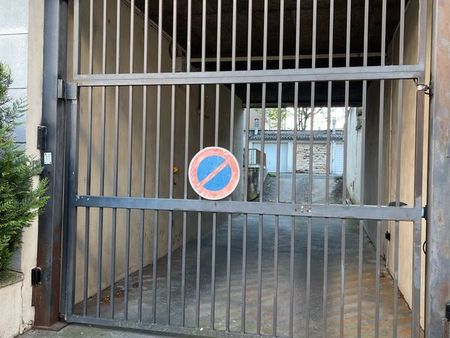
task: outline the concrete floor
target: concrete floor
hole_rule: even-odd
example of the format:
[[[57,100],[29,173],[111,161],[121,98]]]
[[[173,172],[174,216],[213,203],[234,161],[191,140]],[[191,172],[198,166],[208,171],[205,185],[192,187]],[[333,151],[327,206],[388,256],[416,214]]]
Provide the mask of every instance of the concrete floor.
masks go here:
[[[289,301],[294,300],[293,327],[295,337],[305,337],[308,320],[310,337],[322,337],[325,329],[328,337],[338,336],[340,331],[341,243],[341,230],[345,229],[346,248],[345,253],[345,292],[344,331],[345,338],[356,336],[358,320],[358,222],[324,219],[314,219],[311,224],[311,258],[309,312],[307,308],[307,274],[308,220],[303,218],[264,216],[262,220],[263,238],[262,245],[261,334],[273,335],[276,323],[276,334],[283,336],[289,333]],[[230,305],[230,331],[241,331],[243,230],[245,216],[237,215],[232,218],[231,262],[230,291],[228,295],[227,268],[227,252],[228,224],[217,226],[215,292],[215,329],[224,331],[226,323],[226,312],[228,297]],[[247,251],[245,332],[256,333],[258,288],[258,244],[260,220],[259,216],[249,215],[247,221]],[[362,289],[362,337],[373,337],[375,310],[375,249],[365,235],[364,239]],[[211,327],[211,293],[212,237],[210,233],[203,236],[201,246],[199,320],[201,329]],[[195,240],[188,243],[186,253],[186,326],[195,327],[196,307],[196,280],[197,244]],[[381,273],[380,337],[392,336],[393,300],[393,281],[383,267]],[[180,326],[182,311],[181,288],[181,248],[173,252],[172,262],[170,319],[171,325]],[[158,261],[156,323],[163,325],[167,324],[167,260],[165,256]],[[144,268],[143,287],[143,322],[152,322],[152,265]],[[411,314],[405,300],[398,298],[398,333],[400,337],[409,337]],[[138,278],[137,273],[130,275],[128,321],[137,321],[138,305]],[[296,180],[298,195],[297,202],[309,200],[308,176],[298,174]],[[325,177],[314,177],[312,197],[314,202],[323,202],[325,198]],[[291,175],[280,175],[280,202],[289,202],[292,185]],[[115,318],[124,319],[123,280],[116,284]],[[324,275],[324,228],[328,228],[328,250],[326,312],[323,305]],[[276,201],[276,177],[269,176],[264,187],[264,201]],[[330,182],[330,203],[340,203],[341,180],[332,178]],[[290,269],[291,231],[294,226],[295,241],[293,294],[291,298]],[[101,309],[102,317],[109,318],[110,308],[109,290],[105,289],[102,295]],[[95,297],[88,303],[88,315],[95,315]],[[274,250],[274,241],[277,224],[279,236],[278,251]],[[278,279],[274,271],[274,254],[278,252]],[[274,297],[277,297],[276,316],[274,320]],[[74,312],[81,313],[79,306]]]
[[[133,332],[108,328],[102,328],[90,326],[78,325],[73,324],[65,327],[58,332],[45,330],[38,330],[34,329],[27,332],[20,336],[22,338],[28,338],[37,337],[42,338],[53,337],[76,338],[82,337],[91,338],[103,337],[112,338],[138,338],[142,337],[153,338],[162,337],[160,336],[151,335],[141,332]],[[169,336],[165,336],[166,338],[170,338]]]

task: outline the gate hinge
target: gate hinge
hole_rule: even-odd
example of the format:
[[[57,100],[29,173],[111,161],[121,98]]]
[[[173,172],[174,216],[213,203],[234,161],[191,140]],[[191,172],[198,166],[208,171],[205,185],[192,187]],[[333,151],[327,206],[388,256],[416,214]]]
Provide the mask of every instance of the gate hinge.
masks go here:
[[[77,100],[77,85],[74,83],[70,82],[66,82],[62,79],[58,79],[58,83],[57,94],[58,99],[71,100]]]
[[[428,216],[428,207],[426,204],[422,209],[422,218],[426,220]]]
[[[431,83],[430,85],[419,83],[416,82],[417,90],[419,91],[423,91],[425,95],[431,95],[432,91],[431,90]]]
[[[31,270],[31,282],[32,286],[36,286],[40,284],[42,280],[42,271],[40,267],[36,267]]]

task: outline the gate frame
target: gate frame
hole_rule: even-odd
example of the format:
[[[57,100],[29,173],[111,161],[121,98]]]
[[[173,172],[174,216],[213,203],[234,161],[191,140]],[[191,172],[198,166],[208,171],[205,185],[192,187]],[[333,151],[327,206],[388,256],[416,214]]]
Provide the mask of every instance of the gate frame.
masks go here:
[[[35,326],[50,328],[60,320],[64,311],[64,301],[61,296],[65,291],[64,274],[62,270],[65,246],[63,241],[64,235],[65,220],[66,176],[66,103],[64,99],[64,89],[61,85],[60,79],[66,79],[68,0],[44,0],[43,74],[42,111],[42,125],[47,127],[47,140],[44,151],[52,153],[52,164],[44,166],[43,171],[39,178],[48,180],[48,188],[47,193],[50,198],[43,212],[38,219],[38,241],[37,266],[41,268],[42,276],[40,283],[33,288],[33,299],[32,304],[35,308]],[[54,326],[56,330],[60,326]]]
[[[433,0],[433,16],[431,39],[432,46],[431,51],[431,82],[429,136],[428,189],[427,234],[425,304],[425,337],[445,337],[445,332],[448,336],[449,324],[446,315],[446,305],[450,300],[450,210],[447,205],[450,198],[450,189],[448,179],[448,174],[450,154],[448,147],[449,142],[450,106],[450,61],[448,41],[450,41],[450,31],[448,24],[450,17],[450,3],[445,0]]]
[[[44,212],[39,218],[38,266],[42,267],[43,277],[42,283],[33,290],[33,298],[36,309],[35,324],[39,326],[50,326],[56,322],[65,311],[64,290],[64,277],[65,273],[61,273],[61,261],[67,259],[63,252],[66,248],[63,241],[67,223],[65,219],[68,199],[67,192],[67,180],[69,172],[66,167],[65,116],[71,110],[66,101],[58,99],[58,78],[65,78],[66,70],[68,0],[45,0],[43,105],[42,124],[48,127],[48,151],[53,153],[54,165],[45,168],[41,177],[49,179],[49,194],[51,198]],[[445,89],[450,87],[450,77],[439,69],[450,69],[450,59],[446,53],[444,42],[450,40],[450,32],[447,28],[447,24],[450,19],[450,4],[445,0],[433,0],[432,58],[431,68],[433,96],[430,103],[430,115],[428,191],[427,241],[425,303],[426,307],[425,318],[425,337],[439,337],[443,335],[445,326],[445,304],[450,298],[450,251],[447,246],[450,241],[450,223],[445,225],[445,219],[450,219],[450,211],[445,204],[450,198],[446,172],[449,155],[438,145],[449,143],[448,134],[442,128],[442,121],[450,121],[450,100],[445,97]]]

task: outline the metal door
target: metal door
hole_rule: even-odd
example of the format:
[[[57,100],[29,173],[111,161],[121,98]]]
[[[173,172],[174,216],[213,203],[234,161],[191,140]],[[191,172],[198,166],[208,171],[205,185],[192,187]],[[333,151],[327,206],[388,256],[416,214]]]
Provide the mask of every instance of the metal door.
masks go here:
[[[328,336],[403,335],[402,318],[413,337],[420,337],[423,136],[426,8],[423,2],[388,1],[288,0],[271,1],[119,0],[73,0],[69,17],[73,75],[69,80],[77,90],[77,98],[70,107],[70,129],[68,219],[66,270],[66,319],[72,322],[200,336]],[[196,152],[207,146],[222,146],[233,152],[241,164],[241,184],[231,197],[216,202],[199,198],[188,185],[188,164]],[[276,150],[277,160],[275,175],[266,175],[264,168],[265,127],[261,129],[260,169],[256,177],[260,188],[258,200],[249,202],[247,190],[255,176],[249,173],[250,116],[253,108],[260,112],[260,121],[265,121],[268,108],[277,110]],[[326,132],[314,130],[314,112],[309,118],[309,130],[301,130],[297,122],[292,124],[294,171],[280,173],[282,109],[291,109],[295,122],[304,107],[325,109]],[[352,107],[360,107],[361,154],[358,177],[361,184],[357,204],[349,205],[348,156],[349,116]],[[332,131],[330,127],[333,107],[343,110],[344,172],[341,180],[330,176]],[[405,288],[399,268],[400,235],[404,229],[411,229],[411,283]],[[314,156],[317,132],[326,142],[324,161],[326,175],[316,176],[318,159]],[[388,224],[392,230],[392,262],[384,260],[381,229]],[[299,157],[299,140],[307,141],[308,160]],[[413,169],[412,179],[405,185],[402,171]],[[408,304],[400,297],[401,287],[411,292]],[[411,44],[416,46],[416,58],[404,54],[406,46],[411,53]],[[409,118],[411,122],[409,145],[404,135]],[[414,113],[406,95],[415,93]],[[408,154],[410,167],[402,163],[403,154]],[[306,171],[298,173],[298,163],[305,163]],[[417,27],[417,37],[406,33]]]

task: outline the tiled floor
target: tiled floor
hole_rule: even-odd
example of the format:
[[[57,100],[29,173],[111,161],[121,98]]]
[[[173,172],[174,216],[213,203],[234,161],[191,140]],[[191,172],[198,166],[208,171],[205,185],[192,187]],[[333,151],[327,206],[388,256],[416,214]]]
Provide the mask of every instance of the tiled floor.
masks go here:
[[[248,216],[246,238],[245,332],[256,333],[258,318],[258,249],[259,229],[262,229],[261,333],[268,335],[276,334],[283,336],[289,334],[290,303],[292,299],[293,307],[292,325],[295,337],[305,337],[308,329],[311,337],[322,337],[325,329],[328,337],[338,337],[340,331],[341,287],[341,230],[345,229],[345,244],[344,337],[356,337],[358,322],[358,242],[359,225],[353,221],[314,219],[309,226],[306,218],[263,216],[261,226],[259,215]],[[229,327],[231,331],[241,331],[243,325],[241,318],[243,288],[242,282],[243,232],[245,217],[240,214],[232,217],[231,231],[230,278],[228,284],[227,273],[227,253],[228,223],[217,227],[214,323],[216,330],[226,329],[227,307],[229,302]],[[361,324],[363,337],[374,336],[375,320],[375,248],[364,235],[361,299]],[[203,236],[201,247],[199,290],[199,328],[211,328],[211,292],[212,238],[210,233]],[[196,290],[197,244],[195,240],[188,243],[186,251],[186,325],[194,328],[197,312]],[[393,283],[389,274],[382,268],[380,282],[380,337],[392,337],[393,311]],[[181,295],[181,248],[173,253],[172,263],[170,317],[171,325],[180,326],[183,311]],[[158,262],[156,322],[163,325],[167,324],[167,258],[161,258]],[[144,271],[143,282],[143,322],[152,322],[152,266],[147,266]],[[410,336],[411,313],[405,301],[398,298],[398,337]],[[132,274],[129,293],[129,321],[137,321],[138,305],[138,274]],[[282,175],[280,181],[280,202],[289,202],[292,183],[289,175]],[[123,280],[116,284],[116,319],[124,318]],[[325,178],[315,177],[313,187],[313,201],[324,201]],[[308,199],[307,176],[297,174],[298,201]],[[328,232],[328,249],[326,309],[324,311],[324,252],[325,228]],[[269,177],[266,183],[264,199],[272,202],[276,197],[276,177]],[[340,181],[332,178],[330,202],[340,203]],[[101,312],[103,317],[108,318],[110,305],[109,290],[104,290]],[[292,229],[295,237],[293,286],[290,282],[290,262]],[[311,234],[310,258],[310,271],[308,275],[308,228]],[[89,315],[95,314],[95,298],[89,302]],[[278,250],[274,249],[274,240],[277,227],[279,236]],[[276,251],[278,255],[277,277],[274,267],[274,258]],[[272,306],[276,297],[276,307]],[[274,318],[274,308],[277,314]]]

